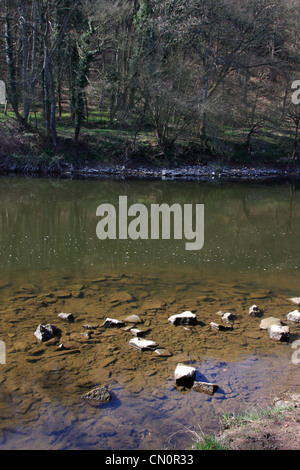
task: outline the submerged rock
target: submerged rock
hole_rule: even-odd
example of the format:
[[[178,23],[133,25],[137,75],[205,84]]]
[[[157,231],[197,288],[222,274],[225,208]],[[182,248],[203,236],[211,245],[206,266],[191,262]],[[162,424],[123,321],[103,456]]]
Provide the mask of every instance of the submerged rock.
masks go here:
[[[292,322],[295,323],[300,323],[300,312],[298,310],[294,310],[296,311],[290,312],[287,316],[287,320]]]
[[[264,319],[263,319],[260,324],[260,329],[263,330],[268,330],[271,326],[275,325],[280,326],[282,326],[282,322],[280,319],[273,317],[269,317]]]
[[[104,327],[112,328],[116,327],[117,328],[124,327],[125,325],[125,323],[123,321],[115,319],[109,318],[107,318],[102,325]]]
[[[158,356],[163,357],[170,357],[172,356],[171,352],[166,349],[162,348],[158,349],[156,349],[155,352]]]
[[[69,336],[69,340],[72,341],[83,343],[88,342],[92,337],[92,331],[85,331],[87,332],[79,333],[71,333]]]
[[[148,332],[146,331],[135,328],[131,328],[129,331],[131,332],[133,336],[138,337],[142,336]]]
[[[197,381],[196,383],[195,381],[192,387],[192,390],[196,392],[208,394],[208,395],[212,396],[218,391],[219,387],[218,385],[210,383],[202,382]]]
[[[210,324],[211,329],[212,329],[216,331],[232,331],[233,328],[230,326],[225,326],[212,322]]]
[[[53,325],[48,324],[46,325],[39,324],[34,334],[38,340],[43,341],[47,341],[54,337],[55,333],[57,332],[57,328]]]
[[[177,385],[192,386],[194,382],[196,374],[196,370],[194,367],[184,364],[179,363],[177,366],[174,373],[174,378]]]
[[[197,319],[196,315],[189,311],[185,311],[187,312],[182,312],[184,313],[174,315],[169,318],[168,321],[174,325],[194,325],[197,323]]]
[[[60,313],[59,315],[58,313],[58,318],[59,318],[66,321],[70,322],[74,322],[75,318],[73,314],[69,313]]]
[[[155,350],[158,346],[158,344],[156,342],[149,340],[142,339],[138,337],[137,337],[130,340],[129,343],[132,347],[142,351],[149,350]]]
[[[130,315],[126,317],[124,321],[127,323],[131,323],[138,324],[142,323],[142,321],[138,315]]]
[[[98,325],[94,325],[87,324],[83,325],[83,328],[90,330],[93,330],[98,328]]]
[[[133,325],[127,326],[123,328],[122,327],[123,331],[128,332],[132,330],[133,328],[134,330],[134,326]]]
[[[111,401],[112,399],[112,395],[110,391],[108,390],[106,386],[100,386],[94,388],[85,394],[81,396],[81,398],[90,401],[95,402],[99,404],[103,403],[107,403]]]

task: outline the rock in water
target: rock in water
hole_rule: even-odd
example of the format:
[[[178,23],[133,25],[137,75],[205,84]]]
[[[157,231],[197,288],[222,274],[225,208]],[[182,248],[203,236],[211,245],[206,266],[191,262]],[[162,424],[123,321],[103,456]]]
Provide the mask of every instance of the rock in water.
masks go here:
[[[225,322],[232,322],[236,320],[236,316],[229,312],[228,313],[224,313],[222,316],[222,320]]]
[[[59,318],[66,321],[70,322],[74,322],[75,318],[73,314],[69,313],[60,313],[59,315],[58,313],[58,318]]]
[[[282,322],[280,319],[273,317],[269,317],[264,319],[263,319],[260,324],[260,329],[263,330],[268,330],[271,326],[275,325],[280,326],[282,326]]]
[[[210,383],[202,382],[197,381],[196,383],[195,381],[191,389],[197,392],[206,394],[212,396],[218,391],[219,387],[218,385]]]
[[[268,332],[271,339],[276,341],[285,342],[289,341],[290,335],[290,330],[288,326],[283,326],[273,325],[268,328]]]
[[[126,324],[122,321],[116,319],[108,318],[107,318],[102,325],[103,327],[114,328],[114,327],[117,328],[124,327],[125,325]]]
[[[34,334],[38,340],[42,341],[46,341],[52,338],[55,334],[57,330],[57,329],[54,325],[50,325],[50,324],[45,325],[39,324]]]
[[[128,316],[127,316],[124,321],[125,323],[129,323],[138,324],[142,323],[142,321],[138,315],[133,314]]]
[[[299,307],[300,305],[300,297],[293,297],[295,298],[290,298],[290,301],[298,305]]]
[[[166,349],[162,348],[158,349],[156,349],[155,352],[158,356],[163,357],[169,357],[173,355]]]
[[[158,344],[156,342],[149,340],[142,339],[138,337],[137,337],[130,340],[129,343],[132,347],[142,351],[149,350],[155,350],[158,346]]]
[[[87,329],[88,330],[94,330],[98,328],[98,325],[94,325],[86,324],[82,326],[84,327],[83,328]]]
[[[231,331],[233,330],[232,326],[225,326],[212,322],[210,324],[211,329],[215,330],[216,331]]]
[[[146,331],[134,328],[131,328],[130,331],[131,332],[133,336],[138,337],[145,335],[148,332]]]
[[[95,403],[100,405],[101,404],[110,402],[112,400],[112,396],[111,392],[106,388],[108,387],[98,386],[100,387],[96,387],[85,394],[81,396],[81,398],[91,402],[91,403],[95,404]]]
[[[198,322],[197,321],[196,315],[189,311],[185,311],[187,312],[182,312],[184,313],[174,315],[169,318],[168,321],[174,325],[194,325]]]
[[[249,311],[249,315],[255,317],[259,316],[261,314],[261,310],[257,307],[259,306],[253,305],[254,306],[250,307]]]
[[[292,322],[295,323],[300,323],[300,312],[297,310],[296,310],[292,312],[287,315],[287,320]]]
[[[196,374],[196,370],[194,367],[184,364],[179,363],[175,369],[174,378],[177,385],[190,386],[192,386],[194,382]]]

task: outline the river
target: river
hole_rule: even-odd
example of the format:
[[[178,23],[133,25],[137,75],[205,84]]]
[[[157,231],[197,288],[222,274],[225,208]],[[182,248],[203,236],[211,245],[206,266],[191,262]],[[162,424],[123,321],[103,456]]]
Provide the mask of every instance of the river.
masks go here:
[[[263,312],[263,317],[274,316],[286,321],[286,315],[297,307],[288,299],[300,296],[299,273],[300,187],[297,183],[247,184],[214,182],[77,180],[65,180],[3,176],[0,180],[0,339],[5,345],[5,364],[0,364],[0,449],[187,449],[196,433],[217,431],[222,413],[237,412],[246,408],[268,406],[276,394],[286,388],[300,389],[299,365],[292,362],[293,344],[299,337],[299,325],[290,324],[291,338],[288,343],[274,343],[260,327],[261,318],[249,317],[249,308],[256,303]],[[96,230],[99,219],[96,214],[99,205],[108,204],[117,208],[120,196],[127,196],[128,205],[140,204],[148,208],[154,204],[204,205],[204,247],[200,250],[188,251],[184,240],[99,239]],[[107,317],[124,320],[130,314],[138,315],[143,323],[137,327],[146,331],[146,337],[169,351],[170,355],[163,357],[152,351],[141,352],[129,346],[132,333],[123,329],[106,329],[101,326]],[[220,386],[214,397],[177,388],[174,383],[174,369],[181,361],[196,367],[199,378]],[[114,397],[110,404],[99,407],[92,406],[80,397],[94,386],[107,384]],[[175,327],[168,322],[170,315],[192,310],[197,316],[198,325],[190,327]],[[41,344],[33,334],[39,324],[53,324],[60,330],[59,336]],[[222,310],[237,315],[231,331],[213,331],[209,323],[221,321],[217,313]],[[76,321],[67,324],[57,317],[60,312],[73,313]],[[93,331],[85,329],[86,324],[97,326]]]

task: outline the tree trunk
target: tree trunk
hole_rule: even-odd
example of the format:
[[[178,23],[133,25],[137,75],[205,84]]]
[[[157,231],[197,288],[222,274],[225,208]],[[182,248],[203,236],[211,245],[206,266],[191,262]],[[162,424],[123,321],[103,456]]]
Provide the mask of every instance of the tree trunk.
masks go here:
[[[48,45],[46,43],[45,48],[45,75],[47,87],[49,95],[50,109],[48,126],[48,130],[52,137],[52,141],[55,147],[57,144],[56,121],[55,113],[56,111],[56,105],[55,86],[52,65],[51,57],[49,51]]]
[[[16,83],[16,72],[14,58],[14,53],[12,44],[11,31],[11,27],[9,17],[8,0],[6,0],[5,7],[6,5],[5,18],[5,51],[6,59],[8,74],[8,99],[12,106],[17,119],[21,121],[23,119],[19,113],[18,106],[18,95]]]

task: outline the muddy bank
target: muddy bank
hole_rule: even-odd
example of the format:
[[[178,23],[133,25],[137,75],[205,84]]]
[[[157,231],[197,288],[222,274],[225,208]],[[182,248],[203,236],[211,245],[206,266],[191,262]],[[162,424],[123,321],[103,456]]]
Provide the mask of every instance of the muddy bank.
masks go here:
[[[243,419],[241,424],[237,425],[229,426],[229,429],[224,430],[220,437],[227,450],[300,450],[300,444],[299,436],[300,426],[300,395],[284,392],[280,397],[276,397],[273,401],[274,408],[265,411],[261,411],[261,416],[253,419],[250,413],[248,418]]]
[[[113,161],[105,164],[99,163],[79,163],[67,161],[57,158],[46,162],[37,158],[30,159],[13,157],[0,160],[0,175],[15,174],[32,176],[55,177],[71,179],[138,179],[202,181],[206,182],[215,181],[260,182],[294,180],[300,179],[300,165],[294,162],[284,161],[274,165],[252,163],[229,163],[222,160],[211,160],[206,157],[198,164],[183,163],[176,166],[167,164],[136,161],[126,161],[121,157],[117,162]]]

